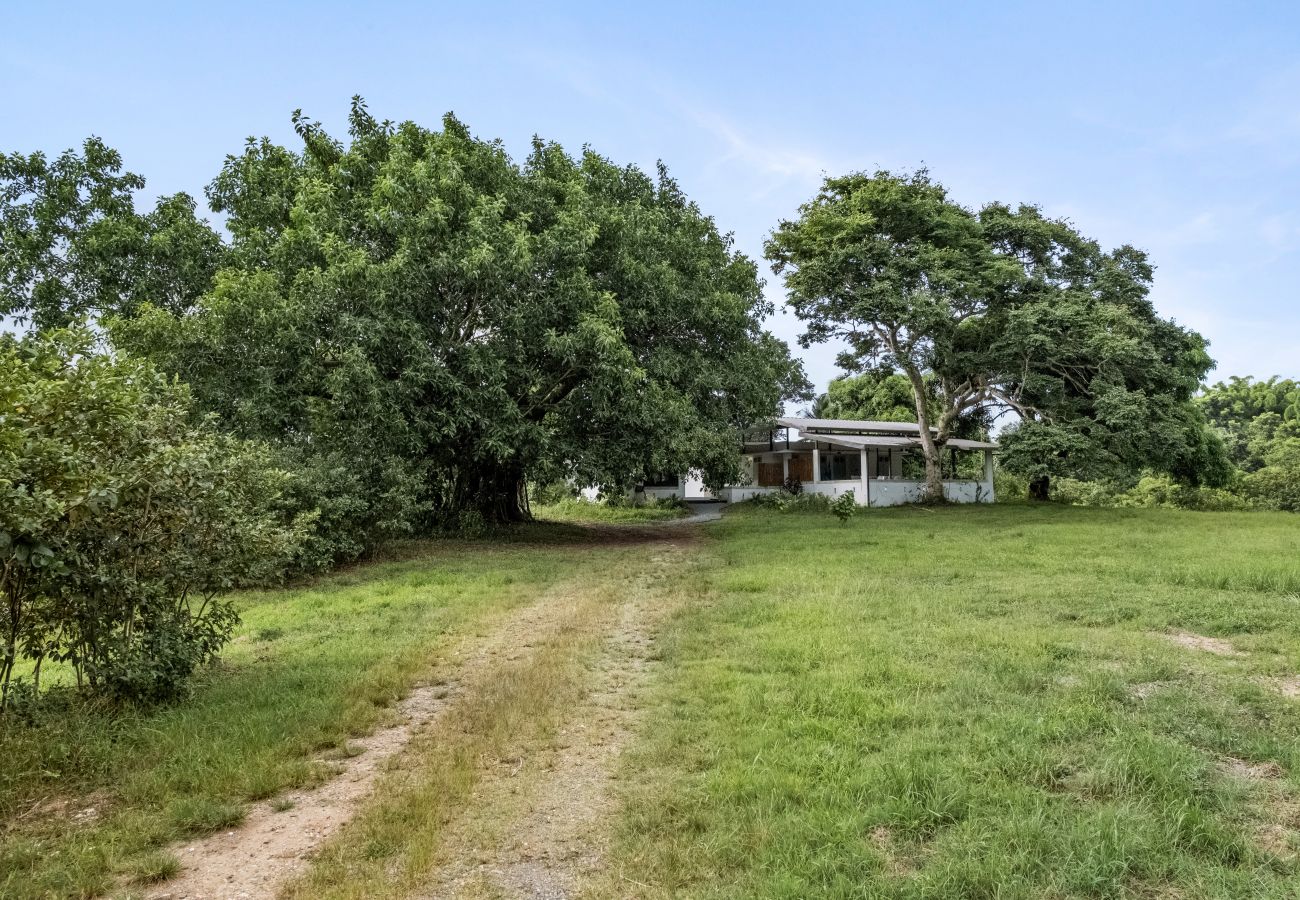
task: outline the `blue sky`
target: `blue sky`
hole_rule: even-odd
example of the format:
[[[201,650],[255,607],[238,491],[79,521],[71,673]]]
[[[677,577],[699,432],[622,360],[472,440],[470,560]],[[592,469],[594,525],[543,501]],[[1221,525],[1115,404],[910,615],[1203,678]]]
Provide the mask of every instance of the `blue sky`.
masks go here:
[[[148,177],[150,194],[200,190],[249,134],[293,142],[289,114],[298,107],[341,134],[349,97],[360,92],[377,116],[432,124],[451,109],[481,136],[501,138],[519,156],[535,133],[577,149],[585,143],[619,162],[666,162],[691,197],[756,258],[768,231],[814,193],[823,173],[927,165],[963,204],[1035,202],[1108,245],[1131,243],[1148,250],[1158,268],[1154,296],[1158,309],[1209,336],[1220,377],[1235,374],[1300,376],[1300,4],[1080,3],[659,3],[624,9],[610,3],[399,3],[17,4],[9,0],[0,31],[0,149],[57,152],[95,133],[123,152],[128,167]],[[802,352],[820,389],[835,373],[833,348]],[[793,342],[799,323],[779,315],[770,327]],[[768,293],[779,304],[782,285],[769,276]]]

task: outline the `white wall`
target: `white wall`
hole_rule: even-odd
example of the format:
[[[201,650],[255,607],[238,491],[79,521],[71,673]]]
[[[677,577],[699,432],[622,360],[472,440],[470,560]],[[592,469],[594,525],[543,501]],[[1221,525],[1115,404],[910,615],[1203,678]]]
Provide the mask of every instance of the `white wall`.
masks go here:
[[[870,479],[868,492],[864,490],[860,479],[806,483],[803,488],[807,493],[825,495],[833,499],[848,491],[853,491],[857,504],[868,505],[868,494],[871,507],[886,507],[922,501],[925,491],[924,482],[912,481]],[[993,502],[992,482],[946,481],[944,485],[944,495],[947,500],[954,503]]]

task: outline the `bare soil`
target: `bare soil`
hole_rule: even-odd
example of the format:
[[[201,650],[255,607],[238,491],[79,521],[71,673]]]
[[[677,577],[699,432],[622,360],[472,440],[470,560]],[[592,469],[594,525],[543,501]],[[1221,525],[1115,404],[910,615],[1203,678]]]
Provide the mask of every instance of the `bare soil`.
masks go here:
[[[608,842],[608,825],[617,805],[614,793],[619,757],[632,736],[639,714],[636,699],[655,667],[655,632],[672,610],[653,582],[670,578],[681,562],[681,548],[668,543],[652,561],[658,568],[633,587],[589,674],[590,691],[553,742],[526,750],[514,766],[502,766],[481,784],[474,802],[447,830],[438,867],[431,875],[426,896],[441,898],[531,898],[553,900],[580,896],[585,884],[603,871]]]
[[[1183,647],[1222,656],[1241,656],[1245,655],[1226,640],[1205,636],[1183,631],[1163,633],[1159,635],[1169,641]]]

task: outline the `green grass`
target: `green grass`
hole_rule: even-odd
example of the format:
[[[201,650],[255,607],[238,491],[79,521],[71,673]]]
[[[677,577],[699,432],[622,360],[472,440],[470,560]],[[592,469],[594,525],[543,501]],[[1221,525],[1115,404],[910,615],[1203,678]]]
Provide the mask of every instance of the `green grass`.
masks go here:
[[[0,819],[8,825],[0,835],[0,897],[90,896],[107,890],[118,880],[165,874],[159,852],[172,841],[230,826],[242,818],[246,804],[325,776],[326,765],[312,761],[330,755],[346,757],[348,738],[372,729],[389,715],[388,707],[437,662],[439,648],[493,614],[522,604],[559,579],[576,577],[601,562],[561,529],[542,528],[526,534],[556,542],[549,545],[444,542],[409,549],[417,558],[354,568],[297,589],[246,594],[239,599],[244,622],[217,669],[202,677],[191,700],[171,707],[123,714],[81,705],[45,709],[32,726],[11,720],[0,725]]]
[[[1260,513],[1212,513],[1010,505],[869,511],[842,526],[829,514],[737,508],[692,544],[689,531],[671,528],[689,565],[674,563],[664,587],[680,610],[658,642],[657,679],[642,697],[647,713],[619,772],[622,811],[591,896],[911,898],[1296,897],[1300,877],[1300,703],[1276,687],[1300,674],[1300,517]],[[452,643],[491,633],[498,618],[542,596],[557,604],[551,630],[478,684],[468,684],[444,730],[416,739],[359,816],[322,848],[310,873],[285,889],[292,896],[420,896],[446,824],[474,799],[485,761],[559,727],[584,692],[585,663],[623,601],[663,559],[663,546],[637,540],[661,529],[605,528],[604,536],[573,521],[623,521],[624,508],[582,506],[567,523],[538,525],[482,542],[441,542],[409,548],[410,559],[358,567],[303,587],[240,596],[244,622],[218,667],[202,676],[187,703],[125,714],[73,703],[40,707],[33,723],[0,724],[0,898],[81,897],[163,881],[177,871],[171,844],[238,823],[251,803],[321,779],[356,750],[351,739],[389,720],[391,703],[436,669]],[[1173,643],[1175,631],[1227,640],[1240,655],[1217,655]]]
[[[710,533],[723,562],[700,588],[709,597],[677,618],[666,643],[670,671],[652,699],[652,715],[623,772],[627,802],[606,893],[693,897],[1295,897],[1300,874],[1293,851],[1300,846],[1300,702],[1277,693],[1268,679],[1300,673],[1300,518],[1282,515],[1006,506],[874,511],[842,527],[832,517],[736,509]],[[1227,639],[1244,655],[1220,656],[1175,645],[1160,634],[1174,630]]]
[[[629,524],[661,522],[681,518],[689,514],[689,505],[680,502],[662,501],[649,502],[644,505],[612,504],[602,501],[589,501],[582,498],[572,498],[549,504],[534,504],[532,511],[538,520],[571,523],[596,523]]]

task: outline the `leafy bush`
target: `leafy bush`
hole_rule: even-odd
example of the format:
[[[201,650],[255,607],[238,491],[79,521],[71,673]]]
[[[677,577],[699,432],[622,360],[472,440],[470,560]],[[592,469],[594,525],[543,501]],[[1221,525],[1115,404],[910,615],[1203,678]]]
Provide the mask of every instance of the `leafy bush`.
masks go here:
[[[1008,472],[999,467],[995,469],[994,480],[994,498],[999,502],[1026,498],[1028,493],[1028,478]]]
[[[858,505],[853,491],[849,490],[839,495],[830,505],[831,511],[842,524],[846,524],[858,512]]]
[[[1139,507],[1172,508],[1211,511],[1247,509],[1252,505],[1248,499],[1225,489],[1190,485],[1179,482],[1167,475],[1145,475],[1135,485],[1127,490],[1111,483],[1058,479],[1052,483],[1052,498],[1058,502],[1074,505],[1105,507]]]
[[[1300,512],[1300,438],[1287,438],[1275,442],[1263,456],[1264,467],[1243,477],[1241,488],[1243,495],[1260,507],[1296,512]]]
[[[542,483],[533,483],[529,485],[528,492],[530,503],[546,506],[556,504],[577,497],[579,492],[571,483],[562,479],[556,479]]]
[[[1142,477],[1136,486],[1116,497],[1115,506],[1180,508],[1211,511],[1244,509],[1249,505],[1246,501],[1226,490],[1202,486],[1193,486],[1178,482],[1166,475],[1150,475]]]
[[[1122,490],[1107,482],[1078,480],[1067,478],[1059,478],[1051,481],[1051,496],[1054,501],[1070,505],[1110,507],[1117,505],[1117,499]]]
[[[785,493],[793,496],[802,494],[804,490],[802,481],[797,476],[788,476],[783,480],[782,489]]]
[[[769,508],[788,513],[827,513],[830,508],[830,501],[825,495],[819,494],[801,493],[796,495],[792,495],[782,492],[756,495],[747,502],[757,506]]]
[[[47,659],[70,664],[79,685],[114,699],[156,701],[177,697],[196,668],[214,656],[228,638],[238,616],[219,595],[228,588],[277,578],[296,557],[315,515],[286,519],[279,504],[292,476],[274,467],[267,448],[224,436],[194,418],[188,391],[142,363],[94,353],[92,338],[86,333],[57,331],[40,338],[0,338],[0,597],[5,605],[0,683],[0,709],[7,699],[20,655],[30,661],[34,690],[39,690],[40,667]]]

